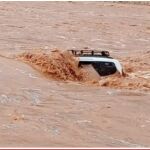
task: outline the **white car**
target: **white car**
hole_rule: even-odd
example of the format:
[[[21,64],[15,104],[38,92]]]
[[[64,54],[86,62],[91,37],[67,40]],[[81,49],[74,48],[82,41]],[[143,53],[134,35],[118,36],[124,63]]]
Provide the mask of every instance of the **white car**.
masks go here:
[[[104,51],[88,50],[68,50],[71,51],[74,56],[77,57],[77,58],[79,62],[79,67],[83,66],[84,65],[92,65],[95,70],[97,71],[100,76],[104,76],[113,74],[117,72],[118,71],[122,76],[123,70],[122,72],[122,67],[119,61],[109,56],[109,52],[108,51]]]

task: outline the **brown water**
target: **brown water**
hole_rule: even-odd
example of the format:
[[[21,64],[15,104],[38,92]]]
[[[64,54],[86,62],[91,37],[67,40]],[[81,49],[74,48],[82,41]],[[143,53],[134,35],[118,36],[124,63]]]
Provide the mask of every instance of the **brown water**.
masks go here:
[[[64,52],[59,51],[61,50],[57,50],[47,53],[41,51],[39,52],[24,52],[24,53],[17,56],[17,59],[23,61],[28,64],[35,68],[46,76],[52,79],[66,81],[78,81],[86,83],[90,83],[98,86],[102,86],[116,88],[133,89],[137,89],[150,91],[150,80],[149,63],[147,63],[143,60],[149,60],[150,58],[149,52],[144,53],[140,59],[140,57],[128,58],[124,59],[122,63],[123,65],[123,75],[117,74],[117,73],[113,75],[105,77],[97,77],[97,74],[95,70],[88,66],[82,68],[78,68],[78,63],[73,56],[66,51]],[[143,67],[139,67],[140,64]],[[134,65],[129,65],[132,63]]]
[[[47,53],[42,52],[34,53],[30,52],[26,53],[26,52],[17,56],[18,60],[21,60],[27,62],[39,71],[48,76],[56,80],[61,80],[66,81],[64,80],[79,81],[84,81],[86,77],[86,75],[82,70],[78,68],[78,62],[76,62],[72,55],[67,52],[67,51],[62,53],[61,51],[53,51],[55,52],[50,52],[46,54]]]
[[[90,2],[4,2],[0,2],[0,17],[1,21],[0,26],[1,31],[0,38],[0,54],[6,57],[0,57],[0,110],[1,114],[0,123],[0,146],[10,147],[27,147],[31,146],[58,147],[134,147],[150,147],[150,117],[149,119],[150,111],[149,106],[150,92],[149,88],[150,79],[149,64],[150,66],[149,51],[150,47],[149,42],[149,37],[150,17],[149,6],[142,5]],[[41,58],[47,61],[46,57],[43,53],[39,53],[36,49],[42,49],[47,53],[51,49],[57,48],[63,50],[75,47],[80,48],[87,47],[99,49],[109,49],[112,56],[120,60],[125,70],[126,76],[122,77],[115,75],[102,78],[98,81],[89,81],[89,83],[82,82],[83,76],[82,71],[77,69],[76,63],[71,58],[67,59],[61,59],[65,56],[60,55],[58,60],[54,57],[52,65],[57,68],[53,73],[57,78],[49,78],[41,73],[41,71],[45,73],[41,68],[35,66],[41,63]],[[28,63],[18,60],[12,59],[13,55],[21,54],[27,51],[34,54],[32,63]],[[46,73],[51,74],[51,69],[50,67]],[[68,60],[69,66],[73,71],[68,70]],[[34,56],[39,56],[36,61]]]

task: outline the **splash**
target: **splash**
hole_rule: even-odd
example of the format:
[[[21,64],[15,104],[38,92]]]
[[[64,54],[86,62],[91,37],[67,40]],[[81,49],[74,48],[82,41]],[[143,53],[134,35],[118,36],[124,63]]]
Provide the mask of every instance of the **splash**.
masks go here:
[[[124,71],[123,72],[123,76],[118,73],[104,77],[98,77],[96,73],[95,74],[94,69],[90,69],[90,67],[78,68],[78,63],[70,53],[57,50],[50,52],[36,52],[30,53],[32,52],[26,52],[18,56],[18,59],[22,60],[30,65],[47,76],[54,79],[59,80],[63,80],[78,81],[93,85],[95,85],[105,87],[117,88],[122,89],[122,88],[127,89],[133,89],[150,90],[150,82],[149,61],[145,62],[145,59],[150,60],[148,51],[147,53],[146,53],[141,57],[128,57],[121,60],[122,62],[123,67]]]
[[[86,73],[81,69],[78,68],[78,63],[72,56],[72,55],[67,52],[62,52],[58,50],[56,50],[48,53],[42,52],[33,53],[29,52],[26,52],[18,56],[18,59],[23,60],[23,61],[28,63],[33,66],[33,67],[47,76],[51,77],[51,78],[63,80],[80,81],[85,81],[86,77]]]
[[[140,54],[140,56],[129,57],[122,59],[122,63],[124,70],[123,76],[121,76],[118,74],[116,74],[102,78],[101,79],[98,83],[99,83],[99,85],[107,87],[119,88],[130,89],[138,89],[143,90],[150,91],[150,72],[149,68],[150,64],[150,58],[149,51],[148,51],[143,54]]]

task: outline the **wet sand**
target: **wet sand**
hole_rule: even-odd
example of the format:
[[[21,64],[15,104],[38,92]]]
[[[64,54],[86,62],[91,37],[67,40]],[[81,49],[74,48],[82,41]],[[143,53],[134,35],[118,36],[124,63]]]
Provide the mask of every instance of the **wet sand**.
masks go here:
[[[9,59],[12,55],[28,51],[42,49],[46,51],[56,48],[63,50],[73,48],[81,48],[85,47],[110,50],[111,55],[119,59],[132,78],[136,77],[135,82],[142,81],[144,77],[149,85],[149,67],[150,61],[149,57],[150,43],[150,15],[149,6],[143,5],[121,4],[113,3],[91,2],[64,2],[60,3],[56,2],[0,2],[0,17],[1,21],[0,26],[1,31],[0,38],[0,54],[8,57],[0,57],[0,110],[1,114],[0,123],[0,146],[9,147],[11,146],[16,147],[74,147],[150,147],[150,122],[149,113],[150,115],[149,104],[150,95],[149,86],[146,90],[140,87],[129,89],[125,87],[117,88],[113,86],[96,86],[80,82],[68,81],[62,81],[51,78],[47,78],[28,64],[18,60]],[[103,80],[110,80],[112,77]]]

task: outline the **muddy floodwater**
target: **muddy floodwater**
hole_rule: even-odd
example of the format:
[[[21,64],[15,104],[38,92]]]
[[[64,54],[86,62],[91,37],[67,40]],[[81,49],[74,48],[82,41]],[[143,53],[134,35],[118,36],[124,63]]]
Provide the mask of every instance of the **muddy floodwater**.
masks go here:
[[[0,2],[0,99],[0,147],[150,147],[150,4],[144,4],[140,5],[129,3],[95,2]],[[86,83],[79,80],[74,80],[74,76],[63,78],[48,77],[38,70],[30,63],[15,58],[25,52],[30,52],[35,53],[40,50],[47,52],[56,48],[62,51],[73,48],[81,49],[85,47],[96,49],[109,50],[112,57],[119,59],[127,75],[126,77],[111,76],[107,77],[100,77],[99,82],[90,81]],[[75,72],[76,77],[80,76],[79,72]]]

